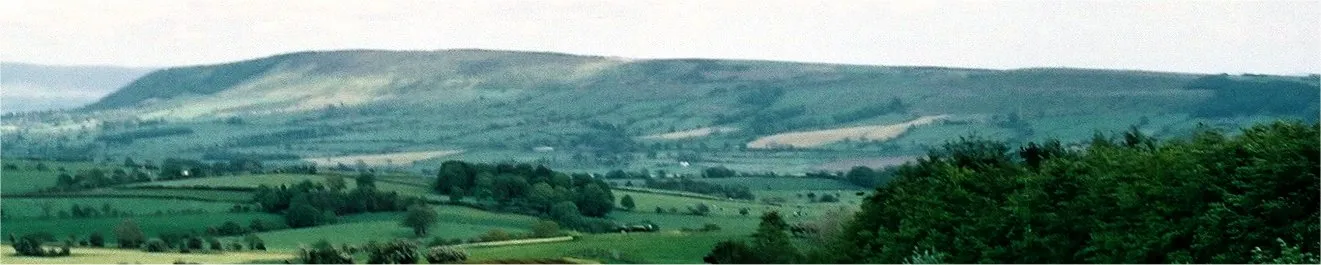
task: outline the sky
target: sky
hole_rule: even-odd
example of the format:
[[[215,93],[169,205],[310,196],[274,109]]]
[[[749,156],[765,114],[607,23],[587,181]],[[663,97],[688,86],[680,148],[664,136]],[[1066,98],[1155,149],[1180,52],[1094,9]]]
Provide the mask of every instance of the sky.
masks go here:
[[[879,65],[933,66],[1005,69],[1039,67],[1068,67],[1208,73],[1256,73],[1279,74],[1321,73],[1321,1],[764,1],[298,1],[154,1],[0,0],[0,60],[43,64],[154,67],[222,63],[297,51],[358,49],[429,50],[469,48],[556,52],[636,58],[703,58],[772,60]]]

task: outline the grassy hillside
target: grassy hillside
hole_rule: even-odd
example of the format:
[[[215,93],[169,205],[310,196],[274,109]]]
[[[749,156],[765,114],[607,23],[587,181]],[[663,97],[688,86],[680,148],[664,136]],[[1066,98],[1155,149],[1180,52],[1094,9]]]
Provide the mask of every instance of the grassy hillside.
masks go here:
[[[1032,69],[1000,70],[817,64],[737,60],[674,59],[642,60],[560,54],[478,50],[408,51],[353,51],[293,53],[225,64],[181,67],[155,71],[83,110],[53,114],[15,116],[0,123],[6,155],[118,159],[125,156],[153,159],[177,156],[214,159],[243,156],[298,163],[303,160],[330,161],[322,166],[366,164],[413,169],[433,169],[443,160],[536,162],[575,171],[601,172],[619,168],[690,172],[680,162],[704,166],[725,165],[741,170],[800,173],[821,168],[847,168],[853,159],[878,160],[915,155],[947,140],[970,134],[1019,142],[1052,138],[1074,141],[1089,139],[1094,131],[1118,131],[1134,126],[1159,137],[1185,134],[1199,124],[1228,128],[1268,119],[1315,119],[1316,76],[1231,76],[1082,69]],[[794,132],[818,132],[811,144],[765,145],[753,143]],[[884,132],[837,134],[859,128],[877,128],[935,115],[942,120]],[[399,154],[436,154],[452,150],[464,150],[451,155],[395,157]]]

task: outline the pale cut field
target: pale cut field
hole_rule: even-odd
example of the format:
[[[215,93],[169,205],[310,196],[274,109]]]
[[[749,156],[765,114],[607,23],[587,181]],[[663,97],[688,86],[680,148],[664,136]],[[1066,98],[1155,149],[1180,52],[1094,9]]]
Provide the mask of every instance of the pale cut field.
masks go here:
[[[306,161],[315,163],[321,166],[334,166],[342,163],[342,164],[351,166],[361,161],[369,165],[385,165],[389,164],[398,165],[409,165],[413,162],[416,161],[457,154],[464,152],[463,150],[442,150],[440,151],[407,152],[367,155],[361,155],[330,157],[308,158],[303,159]]]
[[[109,248],[71,248],[71,256],[63,257],[31,257],[15,256],[15,251],[11,245],[0,246],[0,263],[7,264],[129,264],[133,263],[148,264],[171,264],[178,261],[207,264],[232,264],[255,263],[259,261],[276,261],[294,259],[294,255],[290,253],[250,251],[234,252],[186,254],[165,252],[159,253],[144,252],[139,250],[129,250]]]
[[[949,115],[938,115],[934,116],[925,116],[909,121],[897,124],[850,127],[824,130],[784,133],[761,137],[747,144],[747,148],[760,149],[782,147],[816,147],[848,139],[884,141],[898,137],[914,126],[924,125],[947,118]]]
[[[738,128],[728,127],[703,127],[703,128],[660,134],[656,134],[640,137],[641,139],[654,140],[671,140],[691,138],[708,136],[714,133],[725,133],[738,131]]]

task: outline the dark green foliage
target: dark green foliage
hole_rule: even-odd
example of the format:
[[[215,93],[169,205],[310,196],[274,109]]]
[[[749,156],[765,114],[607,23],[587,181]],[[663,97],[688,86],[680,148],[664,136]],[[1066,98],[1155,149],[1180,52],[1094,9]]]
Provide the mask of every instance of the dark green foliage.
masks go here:
[[[433,247],[426,251],[425,257],[428,263],[433,264],[443,264],[460,263],[467,260],[468,256],[467,252],[451,247],[441,246],[443,247]]]
[[[183,248],[180,249],[181,251],[186,250],[191,251],[202,250],[204,247],[204,242],[202,238],[196,237],[188,237],[184,242]]]
[[[385,243],[369,242],[364,248],[368,256],[368,264],[416,264],[420,258],[418,255],[418,245],[414,242],[396,239]]]
[[[153,238],[146,241],[142,246],[143,251],[150,252],[164,252],[170,249],[169,245],[164,241],[158,238]]]
[[[220,251],[224,250],[224,245],[217,239],[213,237],[208,237],[206,240],[207,245],[208,245],[210,250],[216,251]]]
[[[491,208],[542,215],[552,215],[553,206],[565,202],[573,203],[581,216],[602,217],[615,208],[615,199],[607,183],[602,180],[583,174],[570,175],[553,171],[543,166],[534,167],[528,164],[480,164],[457,161],[445,161],[437,172],[437,179],[433,188],[443,194],[453,196],[470,196],[484,203],[493,204]]]
[[[736,240],[718,242],[712,252],[703,258],[703,261],[710,264],[757,264],[762,262],[758,254],[753,251],[745,242]]]
[[[660,180],[646,179],[646,187],[651,188],[684,191],[737,199],[751,200],[755,199],[749,188],[742,186],[728,186],[699,181],[695,181],[686,178],[682,178],[677,180]]]
[[[709,255],[703,258],[705,262],[716,264],[784,264],[801,262],[803,258],[792,244],[788,231],[789,226],[777,212],[771,211],[761,216],[761,222],[757,230],[752,236],[750,243],[739,241],[724,241],[717,244]]]
[[[285,214],[286,221],[290,227],[297,228],[315,226],[324,222],[324,216],[320,210],[306,203],[295,203],[290,206],[286,215]]]
[[[636,205],[634,199],[630,196],[628,195],[624,195],[620,200],[620,206],[624,208],[629,211],[633,211],[636,207]]]
[[[1214,91],[1214,95],[1203,103],[1198,105],[1198,109],[1193,111],[1193,116],[1206,117],[1230,117],[1248,115],[1288,115],[1313,121],[1318,117],[1318,104],[1321,104],[1321,90],[1317,87],[1315,82],[1308,83],[1295,81],[1273,80],[1256,80],[1246,77],[1233,77],[1223,74],[1202,77],[1190,83],[1186,88]]]
[[[112,134],[103,135],[96,138],[97,141],[102,141],[116,143],[130,143],[135,140],[162,137],[192,134],[194,132],[191,128],[181,127],[166,127],[164,128],[150,128]]]
[[[126,219],[118,225],[114,230],[119,248],[137,248],[146,241],[146,236],[138,225],[131,219]]]
[[[559,224],[553,221],[547,220],[542,220],[533,224],[531,228],[533,238],[534,237],[540,238],[560,236],[561,234]]]
[[[34,234],[29,234],[15,239],[11,239],[16,254],[20,256],[35,256],[42,257],[65,256],[70,255],[69,250],[71,242],[65,241],[64,245],[59,249],[53,248],[46,248],[42,245],[48,241],[50,235]]]
[[[338,191],[329,189],[320,183],[314,183],[306,180],[289,187],[283,185],[274,188],[263,185],[258,187],[254,195],[254,200],[264,211],[274,213],[284,213],[287,224],[291,227],[303,227],[329,223],[338,215],[367,212],[400,211],[405,210],[409,206],[421,203],[421,199],[414,197],[407,197],[401,196],[396,192],[389,192],[379,191],[372,188],[357,188],[347,191]],[[253,230],[272,229],[264,224],[260,225],[264,227],[253,227]],[[250,227],[258,225],[253,223]]]
[[[258,250],[265,251],[266,248],[262,239],[254,234],[247,234],[243,239],[244,243],[245,241],[251,250]]]
[[[429,228],[435,224],[438,220],[438,215],[433,208],[423,205],[417,205],[410,208],[401,222],[401,225],[407,227],[412,228],[415,236],[425,236]]]
[[[733,177],[737,176],[737,172],[722,166],[718,166],[716,167],[711,167],[707,168],[702,171],[702,177],[707,178],[724,178]]]
[[[1085,149],[1065,149],[1057,143],[1029,144],[1012,153],[1004,143],[967,138],[947,144],[924,158],[897,168],[895,179],[868,197],[834,249],[835,263],[892,263],[932,260],[951,263],[1233,263],[1264,262],[1274,257],[1254,259],[1254,253],[1277,254],[1289,261],[1318,253],[1318,183],[1321,147],[1319,126],[1281,122],[1244,129],[1241,135],[1231,137],[1215,131],[1202,131],[1187,139],[1160,142],[1130,130],[1118,143],[1100,135]],[[1298,245],[1289,247],[1278,243],[1276,239]]]
[[[571,226],[576,226],[582,218],[579,208],[572,202],[565,201],[556,204],[551,209],[550,214],[551,218],[557,222]]]
[[[320,240],[312,245],[310,248],[306,247],[301,247],[297,254],[298,259],[301,263],[310,264],[353,264],[352,256],[348,251],[337,249],[324,240]]]
[[[103,235],[99,232],[94,232],[89,236],[88,241],[90,246],[95,247],[105,247],[105,239]]]

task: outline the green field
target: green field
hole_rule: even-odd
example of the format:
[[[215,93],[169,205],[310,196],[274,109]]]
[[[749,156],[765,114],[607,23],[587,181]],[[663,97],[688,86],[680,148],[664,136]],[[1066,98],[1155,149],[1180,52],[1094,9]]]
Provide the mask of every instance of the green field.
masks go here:
[[[304,181],[310,181],[325,184],[329,176],[323,175],[291,174],[259,174],[257,175],[250,175],[215,177],[178,180],[134,184],[129,186],[154,186],[177,187],[193,187],[197,186],[220,187],[255,188],[262,185],[277,187],[281,185],[292,185]],[[443,199],[443,197],[432,193],[430,188],[409,182],[405,184],[382,181],[376,181],[377,190],[386,191],[395,191],[402,195],[418,196],[436,199]],[[345,177],[346,189],[356,188],[356,183],[353,178]],[[390,180],[399,178],[395,177]]]
[[[495,259],[541,258],[552,258],[569,257],[581,252],[596,252],[619,253],[620,259],[614,262],[686,264],[701,263],[702,257],[709,253],[711,248],[720,241],[746,237],[746,234],[723,232],[709,232],[685,233],[674,231],[651,233],[605,234],[584,235],[574,241],[537,244],[473,248],[468,249],[472,260]],[[595,257],[584,257],[596,260],[601,258]]]
[[[117,217],[71,219],[29,220],[4,220],[0,233],[20,235],[38,232],[48,232],[60,239],[71,234],[83,239],[93,232],[99,232],[107,237],[107,242],[114,242],[114,228],[120,224],[124,219],[130,219],[135,221],[150,238],[164,232],[177,233],[191,232],[198,234],[204,232],[206,227],[217,226],[227,221],[233,221],[246,226],[252,219],[260,219],[267,223],[280,224],[284,223],[283,217],[277,215],[264,213],[208,213],[202,214],[151,216]]]
[[[137,188],[102,188],[98,189],[61,193],[56,193],[61,196],[82,197],[112,196],[174,197],[187,198],[210,201],[225,201],[239,203],[248,203],[252,201],[253,192],[199,189],[181,188],[160,189],[156,188],[149,189]]]
[[[322,239],[335,244],[361,244],[372,240],[383,241],[395,238],[413,238],[412,229],[399,225],[403,213],[372,213],[341,217],[336,224],[305,228],[274,231],[257,234],[264,239],[268,247],[272,249],[295,250],[300,244],[307,245]],[[436,206],[439,222],[429,230],[428,238],[434,237],[467,239],[475,237],[493,229],[500,229],[510,233],[526,231],[538,219],[529,216],[488,212],[464,207],[452,206]]]
[[[32,192],[42,189],[54,187],[57,181],[57,177],[61,172],[57,170],[62,168],[71,175],[81,170],[89,170],[95,168],[100,168],[108,171],[119,167],[118,166],[104,165],[100,165],[88,162],[68,162],[17,160],[13,161],[5,160],[3,164],[12,164],[19,167],[17,170],[4,170],[0,171],[0,194],[14,194]],[[37,170],[35,168],[38,163],[44,164],[49,170]]]
[[[72,205],[77,204],[85,207],[90,206],[100,211],[102,206],[107,204],[116,211],[128,212],[134,215],[149,215],[157,212],[184,211],[191,211],[198,210],[210,213],[220,213],[229,211],[235,204],[227,202],[213,202],[173,199],[133,198],[93,198],[78,197],[74,198],[4,198],[4,209],[7,217],[18,218],[56,217],[60,211],[69,212]]]
[[[811,178],[795,178],[789,177],[771,178],[749,177],[733,177],[731,178],[697,178],[696,181],[700,181],[722,185],[747,187],[752,190],[843,190],[862,189],[860,187],[841,181],[831,179]]]

